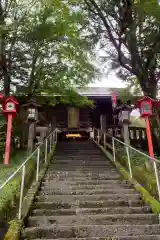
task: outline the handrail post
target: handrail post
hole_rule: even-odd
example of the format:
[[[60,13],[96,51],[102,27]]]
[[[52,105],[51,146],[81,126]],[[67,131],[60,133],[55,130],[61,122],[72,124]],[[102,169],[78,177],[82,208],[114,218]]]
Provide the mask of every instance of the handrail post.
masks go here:
[[[126,146],[126,150],[128,162],[128,164],[130,176],[131,180],[133,177],[131,165],[131,162],[130,157],[129,150],[128,146]]]
[[[153,161],[153,163],[155,174],[157,187],[158,195],[160,201],[160,185],[158,173],[157,165],[155,161]]]
[[[52,137],[52,145],[56,144],[55,143],[55,132],[53,132]]]
[[[21,220],[22,211],[22,207],[23,197],[24,189],[25,175],[25,164],[22,169],[22,173],[21,184],[20,197],[19,204],[18,219]]]
[[[104,149],[106,149],[106,133],[104,133]]]
[[[46,139],[45,144],[45,164],[47,162],[47,158],[48,150],[48,139]]]
[[[52,146],[54,143],[54,133],[52,133]]]
[[[115,163],[116,161],[115,148],[115,141],[113,137],[112,138],[112,145],[113,155],[113,159]]]
[[[52,134],[50,137],[50,151],[51,153],[52,141]]]
[[[56,129],[55,134],[55,143],[57,143],[58,137],[58,133]]]
[[[93,141],[95,141],[95,128],[93,126]]]
[[[36,182],[38,182],[39,178],[39,172],[40,158],[40,148],[38,148],[37,151],[37,165],[36,178]]]
[[[98,137],[97,135],[98,141],[97,141],[99,145],[100,141],[100,131],[98,129]]]

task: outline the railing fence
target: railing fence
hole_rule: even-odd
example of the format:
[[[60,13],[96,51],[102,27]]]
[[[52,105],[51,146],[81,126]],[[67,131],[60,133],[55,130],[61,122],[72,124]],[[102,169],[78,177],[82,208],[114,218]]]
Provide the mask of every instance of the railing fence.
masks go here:
[[[47,162],[47,157],[49,152],[51,152],[52,146],[57,143],[57,132],[55,129],[43,142],[39,144],[39,145],[34,151],[22,164],[0,187],[0,193],[4,190],[7,184],[11,183],[11,182],[14,178],[16,176],[19,174],[21,174],[21,180],[20,195],[19,202],[18,215],[18,219],[20,220],[22,216],[22,207],[23,201],[25,194],[25,183],[27,186],[27,180],[26,182],[27,174],[27,169],[30,165],[31,164],[36,162],[36,174],[35,179],[37,183],[39,180],[39,175],[40,171],[43,166],[43,164]]]
[[[159,179],[160,165],[160,161],[155,158],[151,158],[150,156],[131,146],[112,136],[107,133],[105,133],[98,129],[94,128],[93,132],[94,132],[93,140],[97,145],[102,146],[106,149],[112,154],[114,162],[119,161],[124,168],[128,171],[131,179],[134,178],[155,197],[157,197],[157,195],[159,200],[160,200],[160,183]],[[152,187],[149,187],[146,182],[147,176],[150,180],[151,184]]]

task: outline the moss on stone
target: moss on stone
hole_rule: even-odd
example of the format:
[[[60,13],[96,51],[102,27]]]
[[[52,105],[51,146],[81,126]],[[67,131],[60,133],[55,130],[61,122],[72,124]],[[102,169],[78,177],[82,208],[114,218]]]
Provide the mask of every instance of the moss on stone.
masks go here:
[[[150,195],[148,191],[144,189],[141,185],[137,183],[137,184],[134,185],[135,189],[139,192],[141,193],[142,198],[146,204],[150,206],[152,210],[153,213],[160,213],[160,204],[155,198]]]
[[[6,236],[5,235],[5,240],[12,240],[10,239],[15,240],[19,240],[20,238],[20,230],[22,226],[22,221],[17,221],[19,220],[15,221],[16,220],[10,222],[10,228]]]

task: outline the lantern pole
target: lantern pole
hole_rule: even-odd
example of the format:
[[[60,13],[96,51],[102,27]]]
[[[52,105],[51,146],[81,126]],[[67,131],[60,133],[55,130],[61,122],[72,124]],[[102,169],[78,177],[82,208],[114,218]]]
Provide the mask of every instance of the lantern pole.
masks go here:
[[[151,130],[150,126],[150,122],[148,116],[145,117],[146,127],[146,131],[148,143],[148,148],[150,157],[153,158],[154,158],[154,153],[152,139]]]
[[[13,114],[11,113],[9,114],[8,115],[7,131],[6,142],[5,152],[4,165],[8,165],[9,163],[10,156],[11,144],[11,140],[12,126]]]

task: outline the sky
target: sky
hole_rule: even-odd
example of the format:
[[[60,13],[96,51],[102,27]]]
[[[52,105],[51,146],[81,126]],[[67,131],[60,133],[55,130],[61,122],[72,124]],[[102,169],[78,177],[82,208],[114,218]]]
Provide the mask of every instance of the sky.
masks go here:
[[[88,85],[91,87],[100,87],[117,88],[124,88],[126,87],[126,83],[124,81],[117,77],[115,72],[113,71],[115,70],[111,70],[109,64],[108,66],[108,70],[109,70],[107,74],[105,74],[103,69],[104,67],[99,57],[106,56],[106,54],[102,49],[101,51],[98,43],[95,52],[96,50],[96,57],[93,61],[93,62],[98,69],[99,67],[101,74],[101,76],[99,80],[95,80],[95,82]],[[139,110],[136,109],[132,111],[131,115],[137,117],[141,116],[140,115]],[[105,63],[106,68],[107,67],[107,63]]]
[[[91,84],[89,84],[89,86],[98,87],[110,87],[108,88],[113,87],[124,88],[126,86],[124,82],[121,79],[117,78],[114,72],[110,73],[108,76],[104,76],[99,80],[98,80]]]

